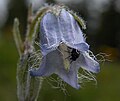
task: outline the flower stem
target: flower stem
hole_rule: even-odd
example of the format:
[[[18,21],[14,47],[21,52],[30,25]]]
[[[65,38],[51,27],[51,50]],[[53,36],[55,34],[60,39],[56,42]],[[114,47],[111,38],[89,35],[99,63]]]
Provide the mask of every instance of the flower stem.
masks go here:
[[[32,19],[30,20],[29,18],[32,18],[31,7],[30,8],[28,16],[28,26],[26,37],[24,43],[22,40],[20,35],[19,26],[19,22],[17,18],[14,19],[13,32],[13,34],[16,45],[19,55],[20,56],[19,59],[17,66],[17,71],[16,75],[17,83],[17,93],[18,101],[37,101],[40,90],[42,85],[42,80],[43,82],[42,78],[31,77],[29,71],[31,67],[30,66],[30,62],[28,60],[29,58],[35,50],[35,48],[33,42],[35,39],[33,38],[33,34],[37,34],[38,33],[33,33],[35,28],[36,31],[37,30],[39,29],[36,29],[35,26],[37,22],[37,20],[32,20]],[[32,22],[29,22],[30,21]]]

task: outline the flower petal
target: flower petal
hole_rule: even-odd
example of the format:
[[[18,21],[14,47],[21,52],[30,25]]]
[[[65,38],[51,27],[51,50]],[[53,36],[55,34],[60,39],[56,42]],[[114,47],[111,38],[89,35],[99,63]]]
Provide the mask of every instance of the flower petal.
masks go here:
[[[55,47],[59,45],[60,39],[61,38],[60,35],[61,35],[59,31],[58,21],[55,15],[51,13],[46,13],[42,19],[40,25],[40,37],[41,49],[44,56],[48,53],[52,51],[53,50],[55,50]]]
[[[59,22],[62,35],[61,34],[62,40],[62,41],[68,45],[68,46],[76,49],[80,51],[87,51],[89,49],[89,45],[85,42],[85,40],[83,36],[83,34],[80,28],[80,27],[72,15],[67,11],[63,9],[62,10],[60,14],[59,21]]]
[[[40,66],[37,70],[34,69],[30,70],[30,75],[33,76],[49,76],[54,73],[58,75],[61,79],[73,87],[77,89],[80,87],[77,81],[77,73],[78,69],[74,67],[75,65],[76,64],[72,64],[69,70],[66,70],[64,66],[62,55],[60,51],[59,50],[55,50],[51,52],[50,53],[43,57],[42,62]]]
[[[55,50],[51,52],[50,53],[43,57],[42,62],[40,65],[39,69],[35,70],[34,69],[30,70],[31,77],[32,76],[49,76],[54,73],[57,69],[58,67],[62,68],[60,67],[64,68],[63,61],[59,51],[57,50]]]
[[[100,67],[98,62],[88,55],[90,54],[86,52],[82,52],[84,53],[81,53],[78,59],[79,61],[79,63],[81,67],[82,68],[88,71],[90,71],[94,73],[98,73],[100,71]]]
[[[78,80],[77,75],[78,69],[73,66],[76,64],[73,64],[71,65],[69,70],[66,70],[66,69],[62,67],[63,68],[58,67],[55,73],[62,79],[64,80],[62,81],[64,81],[73,87],[77,89],[81,88],[80,87],[80,86],[77,81]]]

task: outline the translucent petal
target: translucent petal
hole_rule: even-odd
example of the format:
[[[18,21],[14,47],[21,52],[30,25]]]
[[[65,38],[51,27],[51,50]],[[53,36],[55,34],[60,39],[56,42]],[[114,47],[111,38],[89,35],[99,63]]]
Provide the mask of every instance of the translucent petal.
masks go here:
[[[58,68],[56,72],[54,72],[58,75],[59,75],[60,78],[64,80],[62,81],[64,81],[73,87],[77,89],[79,89],[80,86],[77,81],[78,80],[77,75],[78,69],[74,67],[74,65],[73,63],[68,71],[64,68]]]
[[[98,73],[100,71],[100,67],[98,62],[96,60],[89,56],[89,53],[85,52],[81,53],[78,59],[81,69],[82,68],[86,70],[90,71],[94,73]]]
[[[74,48],[80,51],[87,51],[89,49],[89,45],[86,43],[81,30],[78,24],[75,20],[73,16],[65,10],[63,9],[60,14],[59,16],[55,16],[54,14],[50,13],[46,13],[42,19],[40,25],[40,37],[41,49],[44,56],[48,53],[52,51],[53,49],[54,51],[56,47],[59,46],[60,42],[62,42],[68,45],[69,47]]]
[[[56,51],[53,51],[48,54],[44,57],[43,58],[42,62],[40,66],[37,70],[35,69],[30,70],[30,75],[33,76],[49,76],[54,73],[58,75],[62,80],[70,85],[75,88],[78,89],[79,87],[77,80],[77,73],[78,69],[74,67],[74,63],[73,66],[72,64],[69,70],[66,70],[64,66],[62,55],[60,51],[58,50],[54,50]]]
[[[79,50],[80,51],[85,51],[89,49],[89,45],[86,43],[81,30],[80,27],[74,18],[70,13],[63,9],[60,14],[59,18],[59,22],[62,35],[61,34],[62,40],[63,42],[67,44],[67,45],[71,47]]]
[[[55,50],[51,52],[50,53],[43,57],[42,62],[40,65],[39,69],[35,70],[33,68],[30,72],[31,76],[49,76],[55,72],[56,72],[56,71],[60,66],[60,68],[64,68],[63,61],[61,55],[61,53],[57,50]]]
[[[40,25],[40,38],[41,48],[43,55],[45,55],[49,52],[55,49],[55,46],[56,48],[59,44],[61,36],[60,38],[61,33],[60,35],[59,30],[59,28],[57,19],[55,15],[51,13],[46,13],[42,19]]]

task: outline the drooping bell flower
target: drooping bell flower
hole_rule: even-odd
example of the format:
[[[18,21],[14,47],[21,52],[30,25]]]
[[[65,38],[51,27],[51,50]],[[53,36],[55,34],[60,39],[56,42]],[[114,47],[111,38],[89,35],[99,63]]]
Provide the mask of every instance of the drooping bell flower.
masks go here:
[[[33,76],[42,76],[40,77],[48,76],[52,75],[54,73],[58,75],[61,79],[73,87],[77,89],[79,89],[80,85],[78,83],[78,72],[79,68],[82,68],[90,72],[96,73],[99,72],[100,66],[99,68],[99,64],[96,59],[91,57],[89,54],[89,45],[87,44],[83,35],[83,33],[77,21],[74,17],[70,12],[63,8],[62,8],[60,9],[59,10],[59,14],[57,15],[51,12],[47,12],[42,18],[40,24],[40,34],[39,32],[40,40],[40,49],[42,53],[43,57],[40,64],[38,69],[33,68],[33,69],[30,70],[30,75]]]

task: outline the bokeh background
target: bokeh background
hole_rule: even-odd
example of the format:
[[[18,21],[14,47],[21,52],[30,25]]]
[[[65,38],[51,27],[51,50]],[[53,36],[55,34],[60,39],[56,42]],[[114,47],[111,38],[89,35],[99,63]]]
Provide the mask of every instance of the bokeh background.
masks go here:
[[[20,29],[22,37],[24,38],[26,30],[26,24],[28,5],[33,2],[33,7],[35,11],[46,3],[62,3],[66,5],[71,9],[77,12],[86,22],[87,26],[87,30],[85,30],[85,32],[87,36],[87,42],[91,45],[90,49],[96,54],[101,53],[99,52],[103,53],[108,54],[104,56],[106,61],[101,63],[101,71],[100,73],[96,75],[97,83],[98,81],[97,85],[94,85],[94,83],[85,83],[83,88],[79,89],[81,90],[76,90],[68,86],[67,89],[68,93],[67,94],[63,93],[64,92],[59,89],[54,89],[46,82],[43,83],[43,86],[39,96],[39,100],[37,101],[120,101],[120,0],[0,0],[0,101],[17,101],[16,92],[16,65],[19,57],[14,42],[12,33],[13,21],[15,17],[18,17],[20,21]]]

